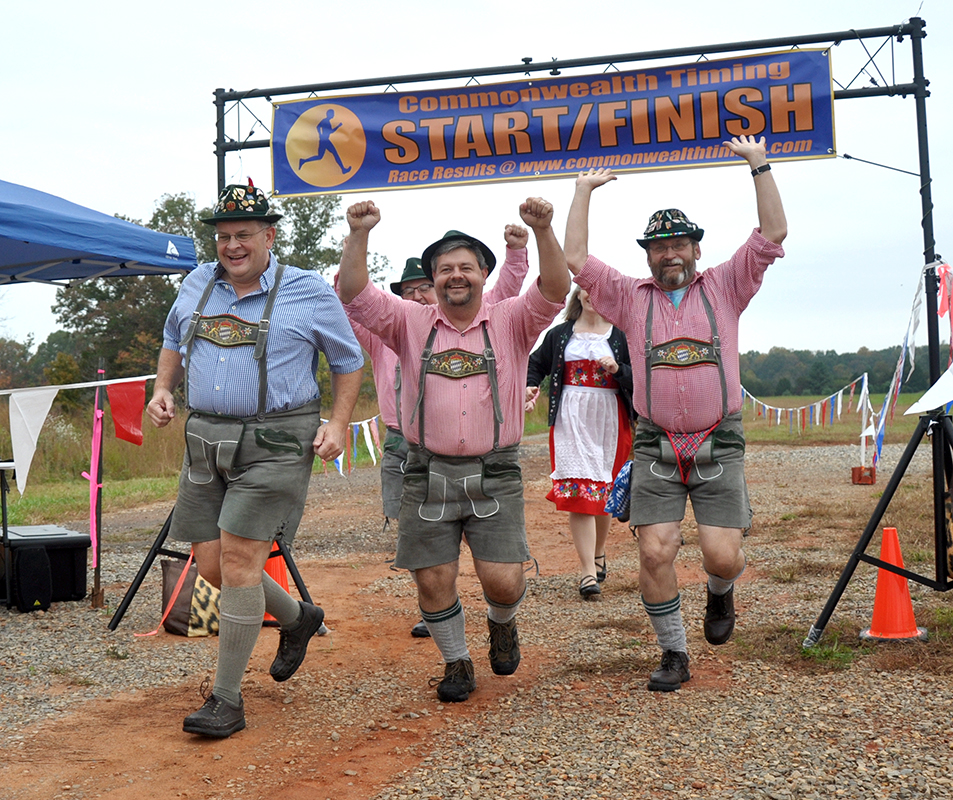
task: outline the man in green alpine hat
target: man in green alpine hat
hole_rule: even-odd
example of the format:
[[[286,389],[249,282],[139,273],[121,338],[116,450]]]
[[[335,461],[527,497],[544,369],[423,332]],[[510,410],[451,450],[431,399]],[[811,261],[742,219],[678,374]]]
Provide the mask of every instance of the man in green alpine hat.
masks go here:
[[[314,458],[335,459],[343,450],[361,382],[363,356],[334,290],[317,272],[279,264],[271,251],[280,214],[272,212],[263,191],[250,184],[226,186],[206,223],[215,227],[218,261],[202,264],[185,278],[166,321],[153,396],[146,411],[157,428],[166,426],[176,414],[173,390],[185,380],[186,453],[170,529],[171,538],[191,543],[200,574],[221,590],[218,662],[214,684],[201,709],[185,718],[183,731],[222,739],[246,727],[240,683],[261,629],[265,611],[280,623],[280,642],[270,673],[277,682],[287,680],[302,664],[310,638],[320,630],[325,612],[316,606],[295,600],[263,570],[276,536],[291,542],[302,516]],[[330,367],[333,398],[326,424],[321,421],[321,399],[315,376],[322,352]]]

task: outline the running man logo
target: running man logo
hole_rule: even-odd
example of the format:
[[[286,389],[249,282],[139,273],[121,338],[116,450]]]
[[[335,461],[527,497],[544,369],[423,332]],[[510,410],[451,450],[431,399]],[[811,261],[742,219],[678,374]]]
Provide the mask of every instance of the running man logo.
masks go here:
[[[320,104],[311,108],[301,115],[289,130],[285,144],[285,152],[288,164],[296,175],[308,184],[321,188],[336,187],[346,182],[359,171],[366,153],[366,139],[363,127],[358,117],[347,108],[334,104]]]

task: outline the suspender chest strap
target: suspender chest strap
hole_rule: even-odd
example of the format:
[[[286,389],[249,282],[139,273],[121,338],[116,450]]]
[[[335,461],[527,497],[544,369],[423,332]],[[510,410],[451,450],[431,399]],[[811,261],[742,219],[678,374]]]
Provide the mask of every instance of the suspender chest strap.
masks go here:
[[[185,403],[189,406],[188,393],[190,360],[195,338],[203,338],[221,347],[255,344],[253,357],[258,363],[259,380],[258,403],[256,417],[260,422],[265,416],[267,389],[267,345],[271,315],[285,267],[279,263],[276,268],[274,283],[267,296],[261,319],[257,324],[246,322],[229,314],[203,318],[203,312],[216,282],[225,271],[219,264],[203,292],[182,341],[186,345],[185,364]]]
[[[728,415],[728,397],[726,376],[721,353],[720,338],[713,310],[703,287],[699,284],[700,295],[711,330],[712,338],[711,343],[691,338],[678,338],[656,345],[652,344],[652,331],[654,315],[654,290],[650,295],[645,327],[645,343],[644,347],[646,398],[646,405],[650,422],[652,400],[651,385],[653,368],[685,368],[706,364],[717,365],[720,380],[722,399],[722,418]]]
[[[421,366],[418,384],[418,395],[410,420],[411,425],[419,412],[419,426],[418,430],[420,446],[425,448],[425,418],[423,401],[427,373],[453,379],[487,373],[490,384],[494,416],[494,451],[499,449],[500,428],[503,421],[502,407],[500,402],[496,358],[489,339],[486,321],[481,324],[484,343],[484,350],[480,354],[459,350],[449,350],[434,354],[433,347],[436,335],[436,325],[432,328],[421,356]]]

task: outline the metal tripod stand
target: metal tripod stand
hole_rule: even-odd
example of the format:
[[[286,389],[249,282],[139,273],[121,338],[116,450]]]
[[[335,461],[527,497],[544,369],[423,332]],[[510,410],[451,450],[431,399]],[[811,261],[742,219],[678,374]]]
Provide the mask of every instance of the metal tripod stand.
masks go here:
[[[939,591],[953,590],[950,574],[953,570],[953,544],[950,533],[950,488],[953,483],[953,423],[941,408],[920,417],[916,429],[867,525],[824,608],[803,642],[803,647],[811,647],[817,644],[858,564],[863,561]],[[929,435],[932,441],[935,561],[935,576],[931,579],[870,556],[865,552],[885,513],[924,435]],[[925,36],[923,19],[913,18],[904,27],[911,37],[918,138],[923,239],[924,243],[926,308],[929,352],[930,385],[934,385],[941,375],[940,371],[937,292],[938,282],[934,264],[938,259],[934,247],[931,187],[925,101],[929,94],[928,83],[923,74],[922,41]]]
[[[172,512],[171,511],[163,526],[140,567],[135,577],[108,625],[109,630],[115,630],[118,626],[157,556],[161,555],[186,560],[189,554],[168,549],[164,546],[171,527]],[[280,535],[275,540],[278,550],[270,553],[269,558],[282,557],[297,589],[302,599],[307,603],[312,603],[312,599],[296,566],[288,547]]]

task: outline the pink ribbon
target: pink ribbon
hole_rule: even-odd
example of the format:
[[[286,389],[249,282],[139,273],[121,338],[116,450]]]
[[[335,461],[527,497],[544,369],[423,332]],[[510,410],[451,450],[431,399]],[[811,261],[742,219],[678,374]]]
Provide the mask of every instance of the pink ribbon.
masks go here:
[[[103,411],[98,407],[99,389],[96,389],[96,406],[91,447],[90,472],[83,472],[82,476],[90,482],[89,492],[90,504],[90,533],[92,552],[92,566],[94,570],[98,565],[98,553],[99,535],[96,518],[97,501],[102,485],[99,481],[98,472],[101,448]]]

